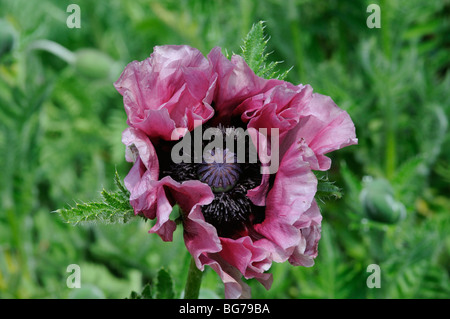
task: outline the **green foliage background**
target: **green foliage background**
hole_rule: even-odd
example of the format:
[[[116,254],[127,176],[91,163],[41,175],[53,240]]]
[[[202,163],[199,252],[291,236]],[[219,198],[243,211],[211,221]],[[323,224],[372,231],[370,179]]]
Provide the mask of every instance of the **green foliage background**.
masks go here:
[[[150,224],[139,218],[124,224],[88,224],[74,227],[52,212],[80,201],[99,200],[101,188],[113,189],[115,169],[123,178],[131,166],[124,159],[121,133],[127,124],[121,97],[112,85],[128,62],[147,58],[156,44],[190,44],[206,54],[214,45],[239,54],[243,39],[254,23],[265,20],[271,61],[282,61],[281,70],[292,68],[285,79],[294,83],[311,84],[316,92],[331,96],[338,105],[349,112],[356,126],[359,144],[331,154],[333,165],[327,177],[345,192],[341,199],[327,198],[322,202],[323,228],[316,265],[312,268],[292,267],[287,263],[273,265],[274,284],[268,292],[257,282],[249,281],[254,298],[450,298],[450,292],[450,177],[450,136],[448,125],[450,110],[450,20],[450,2],[413,0],[378,1],[248,0],[98,1],[0,0],[0,298],[126,298],[133,291],[156,291],[154,297],[180,298],[185,281],[189,259],[179,230],[175,231],[174,243],[163,243],[158,236],[147,234]],[[200,297],[223,297],[223,285],[209,268],[205,273]],[[68,264],[79,264],[82,272],[82,289],[69,289],[66,285]],[[381,29],[370,29],[366,26],[367,6],[373,2],[381,6]],[[66,28],[67,6],[75,1],[81,8],[81,29]],[[367,288],[369,264],[379,264],[381,271],[381,288]]]

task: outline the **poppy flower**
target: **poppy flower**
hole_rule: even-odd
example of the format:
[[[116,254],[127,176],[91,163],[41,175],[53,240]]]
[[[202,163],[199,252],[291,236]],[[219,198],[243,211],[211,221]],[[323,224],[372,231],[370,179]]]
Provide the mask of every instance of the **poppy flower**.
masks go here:
[[[273,262],[288,262],[293,265],[312,266],[317,253],[322,217],[315,199],[318,182],[313,170],[329,170],[332,161],[324,154],[357,143],[354,126],[348,114],[334,103],[330,97],[315,93],[309,85],[294,85],[285,81],[258,77],[239,54],[227,59],[217,46],[205,57],[197,49],[187,46],[157,46],[148,59],[129,63],[114,86],[123,97],[129,127],[123,133],[127,161],[134,163],[124,182],[130,193],[130,201],[135,213],[156,221],[149,232],[158,234],[164,241],[171,241],[177,224],[171,214],[175,205],[179,204],[185,244],[199,270],[204,270],[205,265],[212,267],[224,282],[226,298],[250,298],[250,289],[243,279],[255,278],[269,290],[273,279],[268,271]]]

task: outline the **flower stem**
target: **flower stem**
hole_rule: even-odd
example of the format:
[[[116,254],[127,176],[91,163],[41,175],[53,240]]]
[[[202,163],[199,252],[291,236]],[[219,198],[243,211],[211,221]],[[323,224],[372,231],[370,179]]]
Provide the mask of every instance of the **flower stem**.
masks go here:
[[[43,50],[51,53],[55,55],[70,64],[74,63],[76,59],[76,55],[72,52],[58,43],[50,40],[41,39],[43,40],[37,40],[31,43],[28,48],[30,50]]]
[[[184,298],[187,299],[198,299],[202,278],[203,272],[198,269],[195,263],[195,259],[191,257],[190,266],[189,265],[188,275],[185,288]]]

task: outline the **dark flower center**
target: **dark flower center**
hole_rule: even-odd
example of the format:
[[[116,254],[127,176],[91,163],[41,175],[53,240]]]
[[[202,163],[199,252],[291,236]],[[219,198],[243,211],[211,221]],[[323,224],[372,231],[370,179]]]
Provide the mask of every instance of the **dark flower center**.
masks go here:
[[[239,179],[241,171],[240,166],[237,162],[237,159],[235,154],[227,149],[215,149],[207,152],[203,157],[203,163],[199,165],[197,171],[200,181],[207,183],[215,193],[230,191],[235,186]]]
[[[259,223],[264,220],[264,207],[255,206],[246,195],[247,191],[260,185],[262,178],[259,161],[252,163],[238,161],[236,154],[226,147],[222,148],[214,148],[204,151],[205,146],[212,141],[208,140],[202,142],[202,160],[195,162],[196,156],[193,137],[195,133],[190,135],[192,140],[190,152],[192,161],[174,163],[170,157],[172,147],[176,144],[160,145],[158,157],[160,161],[161,177],[170,176],[175,180],[179,182],[190,180],[199,180],[209,185],[215,196],[210,204],[202,206],[202,212],[206,221],[214,226],[221,237],[239,237],[242,232],[251,228],[252,224]],[[219,126],[218,128],[226,135],[226,128]],[[246,146],[246,160],[249,159],[249,150]],[[233,150],[238,148],[233,146]],[[234,141],[237,142],[237,136]]]

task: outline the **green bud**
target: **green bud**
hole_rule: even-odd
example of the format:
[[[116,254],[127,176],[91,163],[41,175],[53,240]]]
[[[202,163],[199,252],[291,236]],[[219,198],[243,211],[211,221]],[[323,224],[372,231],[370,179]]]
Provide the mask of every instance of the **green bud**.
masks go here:
[[[360,194],[360,200],[362,204],[366,215],[368,219],[388,224],[393,224],[398,222],[405,217],[406,211],[404,205],[400,202],[395,200],[394,192],[390,184],[387,180],[379,178],[375,179],[370,178],[366,178],[364,182],[364,187]]]
[[[81,49],[75,52],[75,60],[74,65],[77,71],[81,74],[87,77],[92,78],[111,78],[116,75],[117,64],[111,57],[104,53],[95,49],[87,48],[85,49]]]
[[[0,57],[9,52],[13,49],[17,35],[15,31],[9,22],[3,19],[0,19]]]

